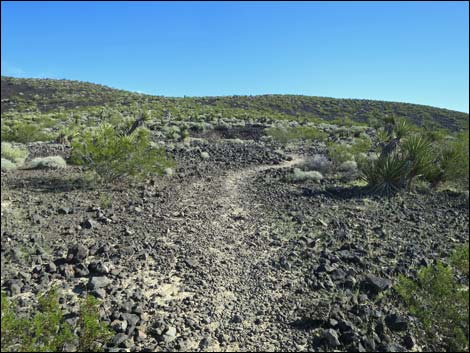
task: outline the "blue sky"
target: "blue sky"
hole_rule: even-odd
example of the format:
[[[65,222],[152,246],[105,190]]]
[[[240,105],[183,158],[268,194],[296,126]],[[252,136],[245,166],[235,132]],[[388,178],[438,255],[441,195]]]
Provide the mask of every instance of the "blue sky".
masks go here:
[[[469,4],[464,2],[240,2],[27,2],[1,1],[1,75],[21,77],[40,77],[63,78],[95,82],[118,88],[165,96],[244,95],[278,93],[349,98],[363,98],[416,103],[469,112]]]

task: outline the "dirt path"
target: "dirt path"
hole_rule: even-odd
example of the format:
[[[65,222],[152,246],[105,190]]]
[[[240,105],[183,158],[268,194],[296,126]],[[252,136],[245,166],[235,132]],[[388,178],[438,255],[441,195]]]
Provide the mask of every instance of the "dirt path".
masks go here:
[[[280,280],[271,275],[266,266],[273,254],[267,243],[260,234],[266,226],[263,222],[260,206],[251,204],[247,201],[246,186],[261,171],[272,168],[287,168],[302,162],[303,158],[296,156],[292,160],[276,165],[263,165],[228,172],[220,177],[207,180],[203,179],[186,187],[177,195],[173,205],[183,208],[177,211],[173,207],[173,213],[184,214],[184,220],[175,222],[173,229],[185,223],[192,228],[191,234],[185,233],[171,238],[175,242],[183,245],[180,261],[190,264],[189,269],[181,271],[172,281],[179,283],[186,294],[190,291],[193,304],[182,315],[186,317],[201,318],[203,331],[219,334],[219,339],[204,343],[203,349],[208,351],[269,350],[275,350],[268,335],[279,330],[270,330],[270,326],[275,325],[273,314],[268,309],[273,301],[282,297]],[[195,349],[199,345],[189,333],[186,349]],[[272,336],[272,342],[279,342],[278,337]],[[199,280],[199,285],[185,285]]]

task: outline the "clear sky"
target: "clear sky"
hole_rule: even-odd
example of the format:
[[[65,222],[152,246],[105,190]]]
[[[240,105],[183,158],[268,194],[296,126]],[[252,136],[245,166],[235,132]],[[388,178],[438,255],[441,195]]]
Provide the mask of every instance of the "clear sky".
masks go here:
[[[424,104],[469,112],[469,6],[467,2],[259,2],[27,2],[1,1],[1,64],[2,76],[66,78],[105,84],[112,87],[166,96],[247,95],[278,93],[348,98],[363,98]]]

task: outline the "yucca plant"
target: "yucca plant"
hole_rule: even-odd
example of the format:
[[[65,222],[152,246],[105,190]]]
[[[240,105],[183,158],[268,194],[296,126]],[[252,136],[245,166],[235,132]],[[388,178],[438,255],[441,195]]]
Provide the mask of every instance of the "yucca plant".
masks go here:
[[[403,119],[397,119],[399,120],[395,120],[393,127],[393,132],[395,136],[397,139],[401,139],[409,134],[409,133],[411,129],[410,125]]]
[[[392,194],[405,186],[407,171],[407,163],[396,152],[376,160],[362,160],[359,164],[363,177],[372,188],[373,191],[384,194]]]
[[[401,151],[403,158],[406,162],[407,169],[406,171],[407,187],[410,188],[414,179],[420,176],[433,175],[436,177],[436,172],[437,170],[435,166],[436,162],[437,162],[433,153],[433,149],[431,143],[425,138],[419,135],[412,135],[401,144]]]

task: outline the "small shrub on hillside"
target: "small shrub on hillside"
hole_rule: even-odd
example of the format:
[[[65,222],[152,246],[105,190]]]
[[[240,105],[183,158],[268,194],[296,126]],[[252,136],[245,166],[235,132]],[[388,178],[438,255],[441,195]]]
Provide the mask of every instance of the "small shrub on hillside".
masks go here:
[[[28,151],[26,148],[20,147],[14,147],[9,143],[5,142],[1,142],[1,158],[8,160],[13,163],[19,166],[23,165],[28,155]]]
[[[338,168],[339,171],[347,173],[353,173],[357,172],[357,165],[356,161],[346,161],[342,163]]]
[[[111,333],[106,324],[99,320],[99,302],[94,298],[89,296],[81,303],[77,327],[73,327],[65,322],[64,314],[59,306],[57,290],[52,290],[48,293],[39,296],[37,311],[31,316],[19,314],[15,302],[8,299],[3,292],[1,298],[1,351],[36,352],[54,352],[65,351],[67,346],[78,346],[78,351],[98,352],[102,350],[102,346],[111,338]],[[79,337],[73,334],[76,328],[79,332]]]
[[[371,140],[368,138],[356,138],[352,144],[348,145],[345,144],[331,143],[328,144],[328,155],[332,161],[333,161],[338,165],[347,161],[350,161],[354,159],[356,155],[368,152],[371,147]]]
[[[350,145],[341,144],[333,143],[329,143],[328,146],[328,157],[338,165],[354,158],[353,152]]]
[[[4,158],[1,158],[1,171],[9,171],[17,169],[17,165],[9,160]]]
[[[441,151],[441,166],[445,180],[463,184],[468,187],[469,179],[469,163],[470,159],[469,152],[469,131],[458,134],[455,140],[444,142]]]
[[[38,141],[47,141],[52,139],[51,135],[48,134],[42,131],[40,126],[35,123],[27,122],[20,122],[8,127],[4,130],[2,126],[2,141],[6,141],[22,143],[28,143]]]
[[[99,301],[89,294],[81,303],[78,326],[79,326],[80,338],[78,342],[78,351],[87,352],[93,352],[102,351],[102,348],[112,336],[112,332],[105,323],[100,321],[99,308]]]
[[[316,171],[302,171],[302,170],[298,168],[294,168],[293,173],[291,176],[291,180],[296,182],[301,181],[312,180],[316,182],[320,182],[323,178],[323,176],[320,172]]]
[[[48,156],[46,157],[41,157],[35,158],[31,160],[28,166],[31,169],[61,169],[66,168],[67,165],[65,160],[60,156]]]
[[[130,135],[123,135],[118,132],[110,125],[105,123],[94,129],[85,132],[79,141],[74,141],[72,152],[72,162],[83,165],[96,172],[102,181],[109,182],[125,178],[143,178],[150,174],[155,173],[162,174],[165,168],[173,166],[172,162],[168,160],[163,149],[151,145],[150,131],[144,128],[138,128]]]
[[[417,317],[422,323],[429,341],[447,351],[468,351],[469,323],[469,294],[468,285],[469,249],[467,244],[456,251],[452,258],[451,267],[439,262],[435,265],[420,269],[416,282],[401,275],[396,288],[397,292],[401,296],[408,307],[411,314]],[[460,274],[465,274],[467,283],[462,285],[456,278]]]
[[[304,167],[308,170],[314,170],[319,172],[325,174],[330,172],[332,168],[332,162],[324,155],[315,154],[304,163]]]

